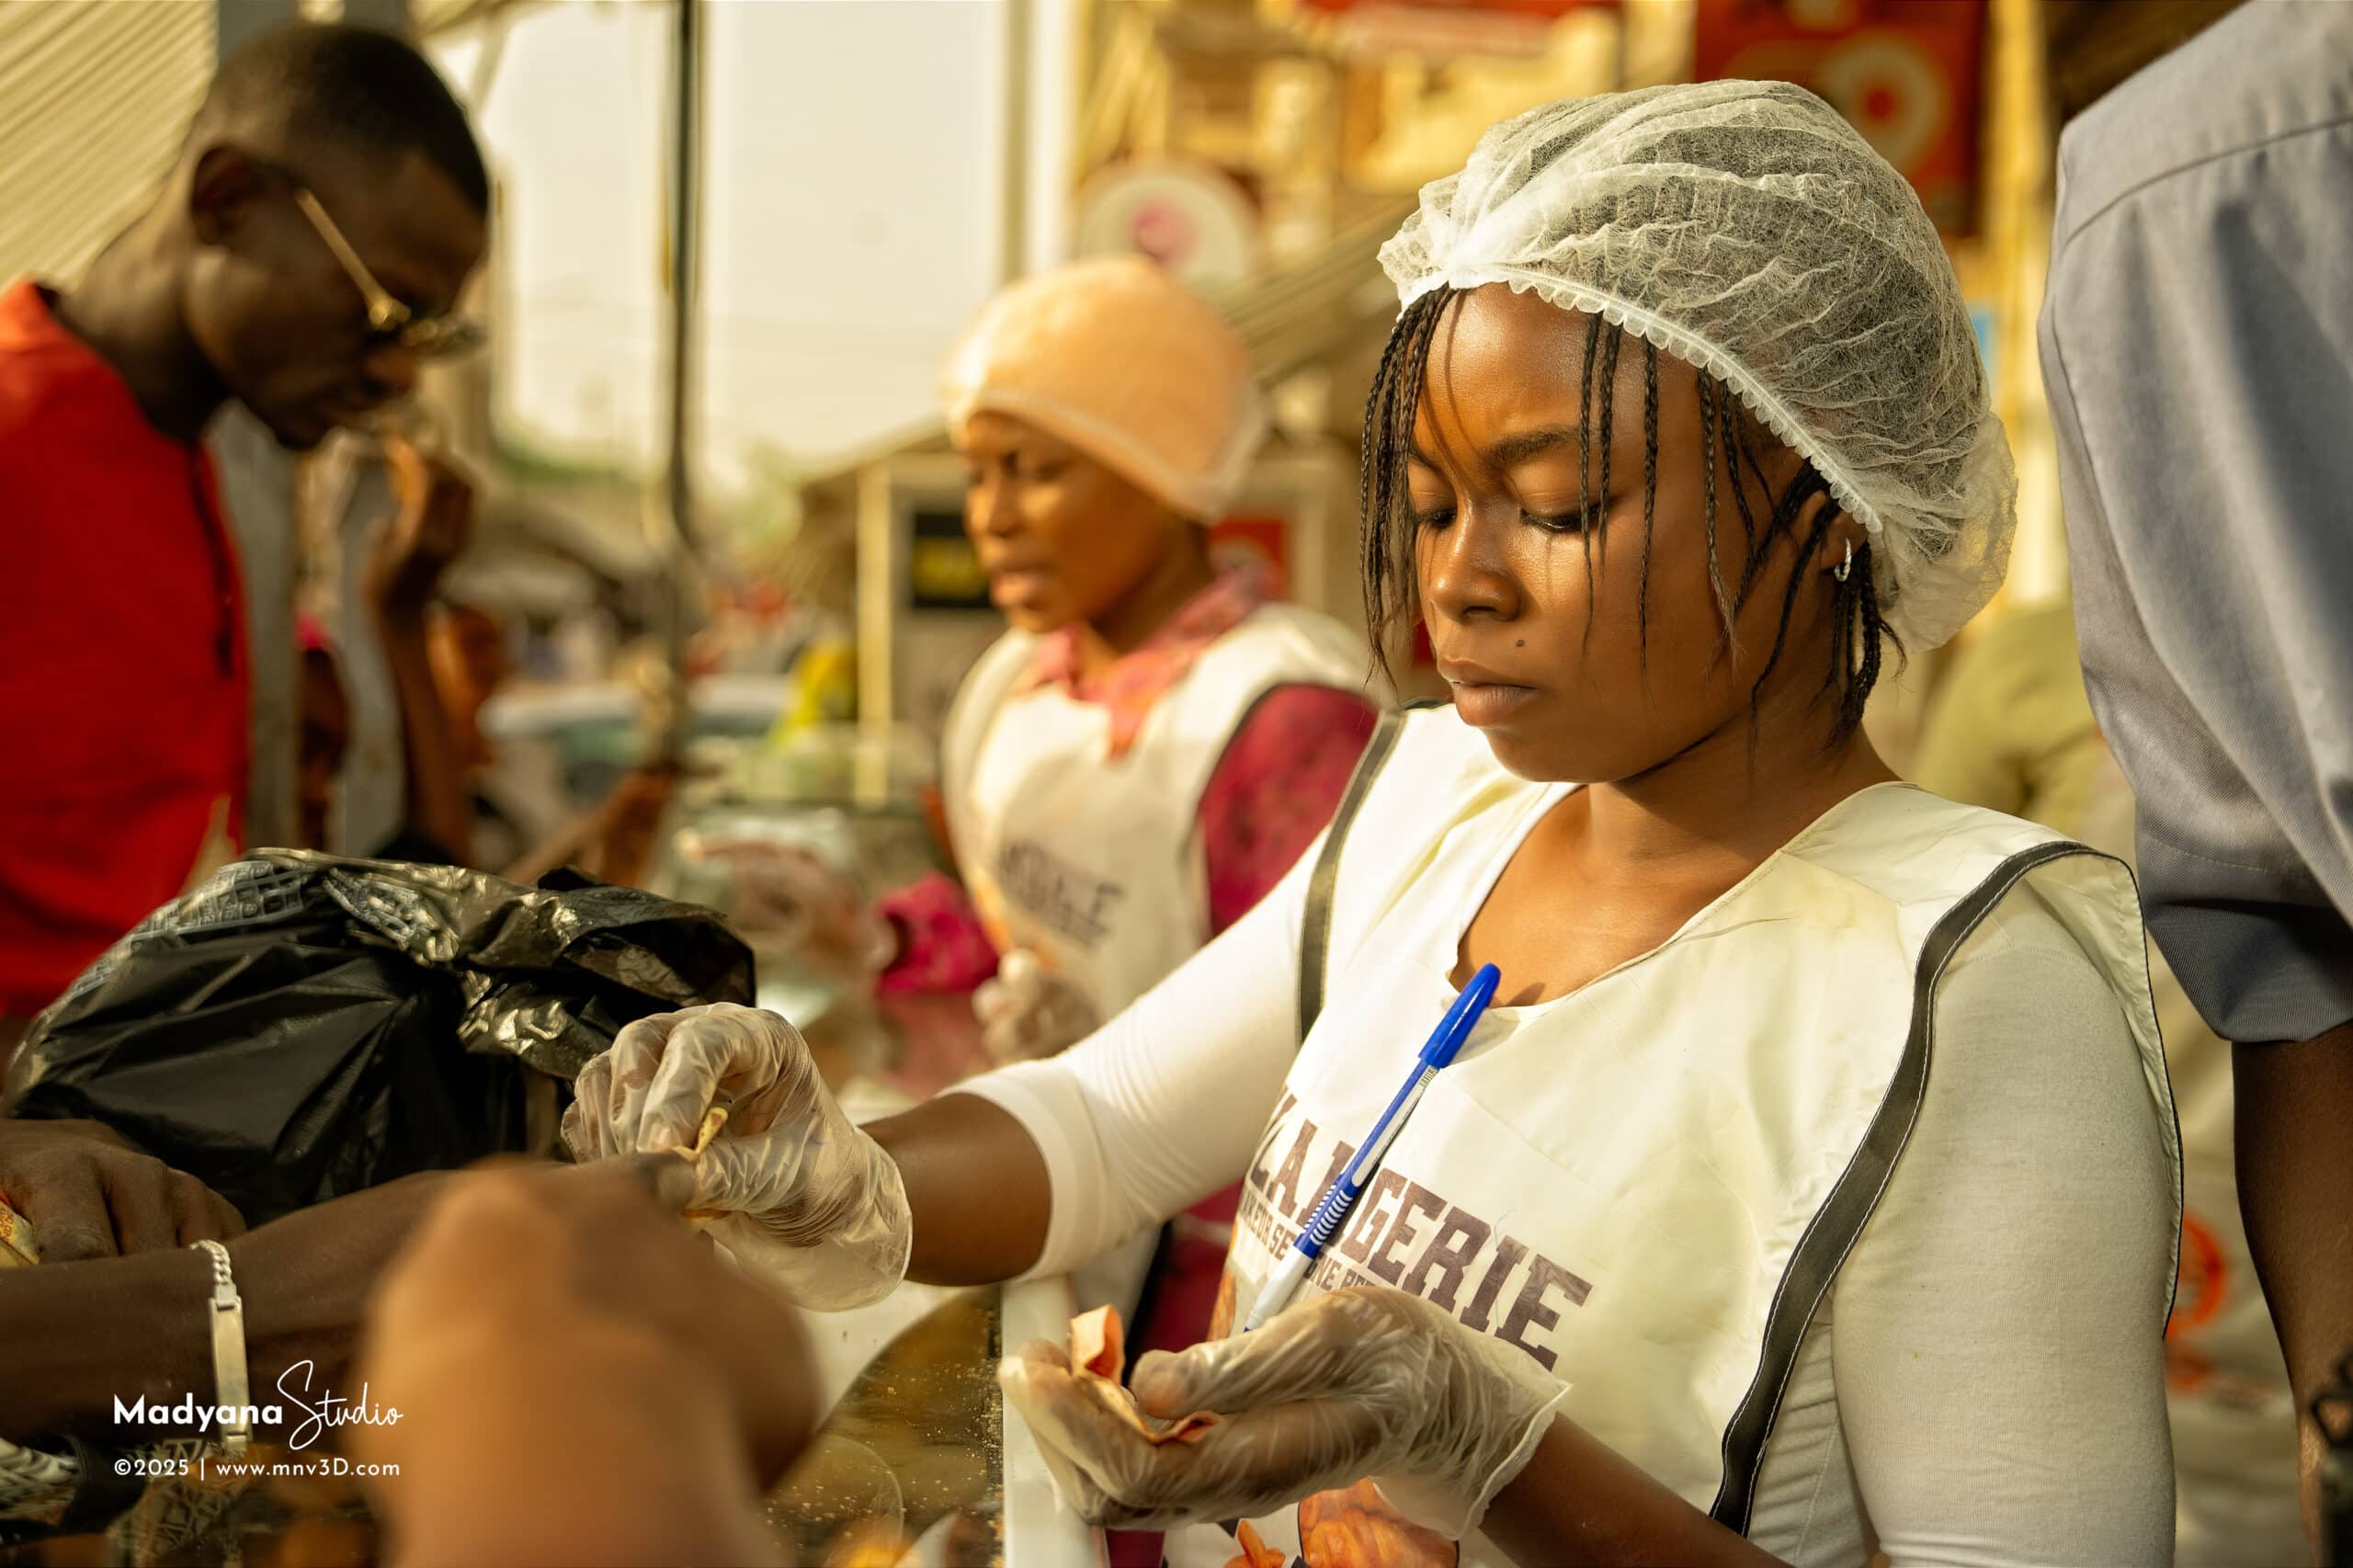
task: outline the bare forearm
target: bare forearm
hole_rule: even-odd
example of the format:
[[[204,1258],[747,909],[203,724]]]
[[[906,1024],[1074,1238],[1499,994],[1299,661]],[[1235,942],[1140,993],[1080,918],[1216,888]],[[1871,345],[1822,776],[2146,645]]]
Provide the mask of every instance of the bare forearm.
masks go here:
[[[0,1344],[8,1346],[11,1376],[0,1381],[0,1436],[21,1439],[56,1433],[126,1444],[154,1441],[171,1432],[153,1426],[121,1426],[114,1418],[116,1402],[173,1407],[188,1395],[203,1409],[217,1403],[207,1305],[213,1283],[210,1262],[196,1251],[183,1248],[82,1263],[52,1264],[0,1273]],[[265,1236],[272,1254],[256,1263],[248,1237],[230,1244],[244,1307],[248,1379],[254,1403],[288,1410],[290,1423],[302,1420],[284,1393],[335,1391],[352,1352],[350,1297],[366,1287],[367,1278],[334,1278],[335,1260],[279,1266],[286,1247]]]
[[[460,864],[471,864],[472,815],[464,764],[460,759],[454,726],[433,677],[423,607],[379,606],[376,618],[401,716],[406,765],[406,813],[412,827],[446,849]]]
[[[1779,1561],[1720,1525],[1570,1421],[1556,1418],[1526,1468],[1497,1494],[1482,1526],[1487,1536],[1520,1563],[1557,1568],[1673,1562],[1701,1568],[1758,1568]]]
[[[2250,1247],[2282,1345],[2300,1409],[2353,1344],[2353,1025],[2346,1025],[2308,1042],[2240,1046],[2234,1051],[2238,1184]],[[2302,1421],[2306,1510],[2312,1512],[2321,1434],[2308,1418]]]
[[[898,1165],[914,1219],[913,1250],[907,1276],[924,1282],[954,1285],[990,1283],[1018,1276],[1037,1261],[1045,1243],[1051,1195],[1044,1158],[1019,1122],[994,1103],[972,1095],[950,1094],[866,1128]]]

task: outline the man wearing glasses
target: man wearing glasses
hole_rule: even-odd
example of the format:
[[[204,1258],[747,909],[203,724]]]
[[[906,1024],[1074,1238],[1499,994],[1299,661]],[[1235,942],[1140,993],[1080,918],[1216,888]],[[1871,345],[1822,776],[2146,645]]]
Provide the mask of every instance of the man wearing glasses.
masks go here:
[[[237,562],[201,437],[224,403],[242,402],[288,449],[303,450],[410,392],[420,360],[469,347],[476,334],[449,314],[484,249],[489,182],[464,113],[426,62],[398,39],[353,28],[297,27],[266,36],[224,63],[202,103],[160,197],[66,292],[22,280],[0,295],[0,511],[9,565],[0,575],[0,730],[11,745],[0,776],[0,1061],[25,1022],[147,911],[176,895],[218,846],[237,842],[247,762],[247,678]]]

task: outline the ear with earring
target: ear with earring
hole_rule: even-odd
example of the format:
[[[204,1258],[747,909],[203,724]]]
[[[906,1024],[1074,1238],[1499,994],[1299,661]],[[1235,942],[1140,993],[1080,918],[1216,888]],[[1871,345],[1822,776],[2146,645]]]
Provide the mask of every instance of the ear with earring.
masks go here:
[[[1843,584],[1849,579],[1853,568],[1854,547],[1851,537],[1844,541],[1844,557],[1839,564],[1832,569],[1832,575],[1836,582]]]

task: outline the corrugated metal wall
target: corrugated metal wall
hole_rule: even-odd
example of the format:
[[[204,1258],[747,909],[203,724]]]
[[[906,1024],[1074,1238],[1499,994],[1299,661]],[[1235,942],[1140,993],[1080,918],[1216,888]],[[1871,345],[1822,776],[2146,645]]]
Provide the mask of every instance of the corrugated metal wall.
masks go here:
[[[216,0],[15,0],[0,6],[0,281],[31,272],[52,281],[72,281],[104,244],[140,211],[161,182],[212,70],[215,46]]]

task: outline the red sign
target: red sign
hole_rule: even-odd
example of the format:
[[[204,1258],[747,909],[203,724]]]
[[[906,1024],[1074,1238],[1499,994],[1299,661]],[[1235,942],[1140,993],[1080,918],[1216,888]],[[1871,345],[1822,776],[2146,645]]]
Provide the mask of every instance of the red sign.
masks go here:
[[[1973,226],[1986,14],[1984,0],[1697,0],[1694,71],[1696,79],[1788,80],[1807,87],[1828,100],[1913,184],[1932,221],[1949,236],[1969,233]]]

